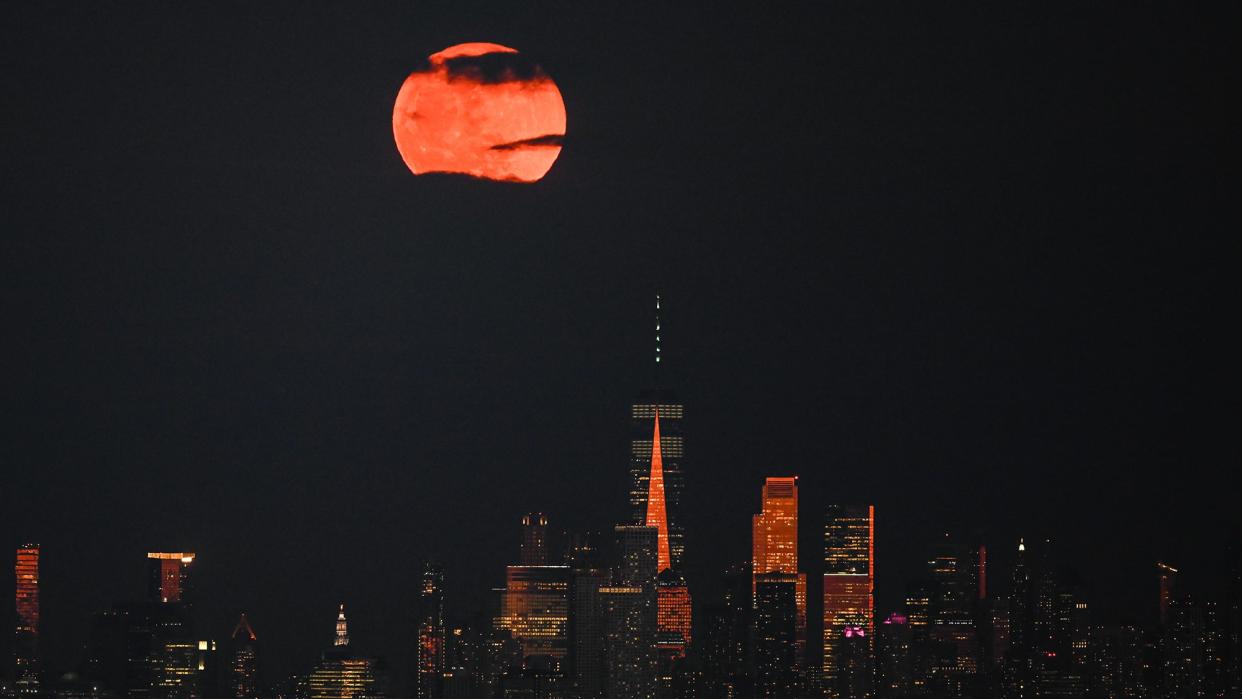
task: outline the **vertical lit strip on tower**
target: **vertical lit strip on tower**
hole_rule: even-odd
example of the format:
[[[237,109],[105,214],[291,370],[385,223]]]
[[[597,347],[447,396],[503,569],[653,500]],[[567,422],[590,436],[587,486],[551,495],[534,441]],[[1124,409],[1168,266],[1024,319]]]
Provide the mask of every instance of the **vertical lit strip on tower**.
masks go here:
[[[657,552],[657,573],[671,568],[671,563],[668,532],[668,524],[666,508],[660,433],[660,418],[658,408],[655,414],[653,440],[651,455],[645,526],[656,528],[658,533]]]
[[[29,543],[19,546],[16,550],[15,575],[16,579],[15,607],[16,611],[16,682],[19,694],[39,693],[37,662],[40,608],[39,591],[39,561],[40,549],[37,544]]]
[[[848,628],[853,636],[862,633],[869,639],[874,638],[874,506],[829,507],[825,528],[825,557],[823,627],[824,656],[823,669],[826,678],[835,678],[841,662],[839,647]]]

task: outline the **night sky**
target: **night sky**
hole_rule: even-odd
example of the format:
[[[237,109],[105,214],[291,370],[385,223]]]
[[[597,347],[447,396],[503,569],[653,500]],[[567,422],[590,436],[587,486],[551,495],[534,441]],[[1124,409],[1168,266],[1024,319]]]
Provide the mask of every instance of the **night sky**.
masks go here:
[[[4,223],[0,243],[4,415],[0,487],[12,540],[43,544],[44,650],[58,673],[76,664],[92,611],[141,595],[145,551],[193,549],[201,612],[219,639],[245,609],[264,645],[267,682],[307,669],[330,640],[336,603],[345,601],[356,644],[405,668],[415,577],[428,556],[447,568],[450,618],[469,620],[516,557],[520,514],[542,509],[556,527],[605,529],[625,518],[629,401],[653,380],[654,294],[664,295],[664,376],[686,403],[687,539],[691,587],[705,598],[724,565],[749,556],[750,520],[764,475],[800,475],[803,569],[818,574],[826,503],[876,503],[878,611],[892,611],[938,535],[982,536],[996,550],[992,579],[1003,581],[1017,536],[1055,539],[1060,560],[1080,571],[1104,622],[1153,612],[1156,559],[1166,557],[1209,585],[1237,511],[1238,438],[1236,180],[1237,4],[815,3],[815,13],[789,6],[671,8],[640,3],[165,3],[7,3],[0,12]],[[410,174],[394,148],[390,114],[400,83],[428,54],[467,40],[518,47],[558,82],[569,117],[564,149],[548,176],[534,186]]]

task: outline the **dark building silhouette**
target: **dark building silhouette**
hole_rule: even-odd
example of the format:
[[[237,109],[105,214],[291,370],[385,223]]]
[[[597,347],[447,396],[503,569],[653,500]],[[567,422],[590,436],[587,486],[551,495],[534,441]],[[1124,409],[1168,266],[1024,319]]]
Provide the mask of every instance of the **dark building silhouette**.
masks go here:
[[[751,624],[754,603],[753,580],[750,564],[746,563],[731,568],[723,575],[721,598],[703,608],[700,629],[700,639],[696,644],[697,653],[703,662],[704,695],[712,697],[739,697],[748,695],[752,685],[748,667],[752,639]]]
[[[1031,575],[1026,562],[1026,547],[1024,541],[1019,541],[1017,558],[1012,571],[1009,598],[1009,648],[1005,659],[1004,678],[1004,689],[1006,697],[1021,698],[1036,696],[1034,665],[1036,646],[1032,583]]]
[[[657,622],[656,587],[658,559],[658,530],[654,527],[622,525],[615,528],[619,561],[612,584],[599,590],[607,621],[605,654],[606,662],[605,696],[609,699],[647,699],[656,696],[658,663],[656,642]]]
[[[893,612],[881,623],[877,625],[876,650],[876,695],[881,698],[910,696],[914,694],[913,637],[908,617]]]
[[[753,640],[756,695],[763,698],[790,697],[795,695],[797,683],[797,573],[770,572],[757,574],[754,578]]]
[[[572,580],[570,626],[569,630],[571,675],[575,690],[583,697],[602,697],[604,689],[607,620],[600,589],[610,585],[610,574],[603,568],[596,548],[588,536],[577,536],[571,545],[569,557]]]
[[[522,535],[519,564],[525,566],[543,566],[549,564],[548,524],[545,516],[541,513],[530,513],[522,517]]]
[[[259,694],[258,677],[258,639],[244,612],[240,617],[230,636],[231,653],[232,657],[229,669],[230,677],[230,696],[234,699],[255,699]]]
[[[446,635],[444,613],[444,572],[436,565],[429,563],[425,566],[420,580],[416,607],[416,649],[414,661],[414,692],[416,699],[440,699],[443,695],[441,686],[445,670],[445,657]]]

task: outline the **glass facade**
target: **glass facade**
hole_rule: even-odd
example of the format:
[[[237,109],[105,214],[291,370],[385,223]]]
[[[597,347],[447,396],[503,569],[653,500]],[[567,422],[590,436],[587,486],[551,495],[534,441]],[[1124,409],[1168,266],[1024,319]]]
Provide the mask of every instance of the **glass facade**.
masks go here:
[[[39,586],[39,561],[40,549],[37,544],[25,544],[16,548],[15,577],[16,581],[15,598],[16,621],[15,676],[17,689],[20,694],[38,694],[40,687],[37,664],[40,609]]]
[[[826,680],[833,681],[844,668],[843,645],[847,628],[854,639],[854,629],[860,629],[868,646],[874,637],[874,506],[832,506],[828,508],[825,526],[823,597],[823,631],[824,653],[822,668]]]
[[[566,566],[508,566],[506,572],[506,584],[498,626],[512,634],[512,638],[521,645],[523,660],[538,656],[550,658],[558,663],[566,657],[569,645],[568,632],[570,569]]]

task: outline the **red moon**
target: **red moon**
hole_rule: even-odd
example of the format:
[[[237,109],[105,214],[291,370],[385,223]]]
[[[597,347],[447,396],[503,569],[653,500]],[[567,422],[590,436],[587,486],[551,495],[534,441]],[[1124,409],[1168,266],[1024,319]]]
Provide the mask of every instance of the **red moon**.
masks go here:
[[[431,173],[456,173],[501,181],[536,182],[550,170],[560,152],[566,126],[566,114],[563,99],[557,86],[543,70],[511,48],[491,43],[464,43],[430,55],[427,66],[410,74],[398,92],[393,113],[393,132],[398,150],[409,169],[416,175]]]

